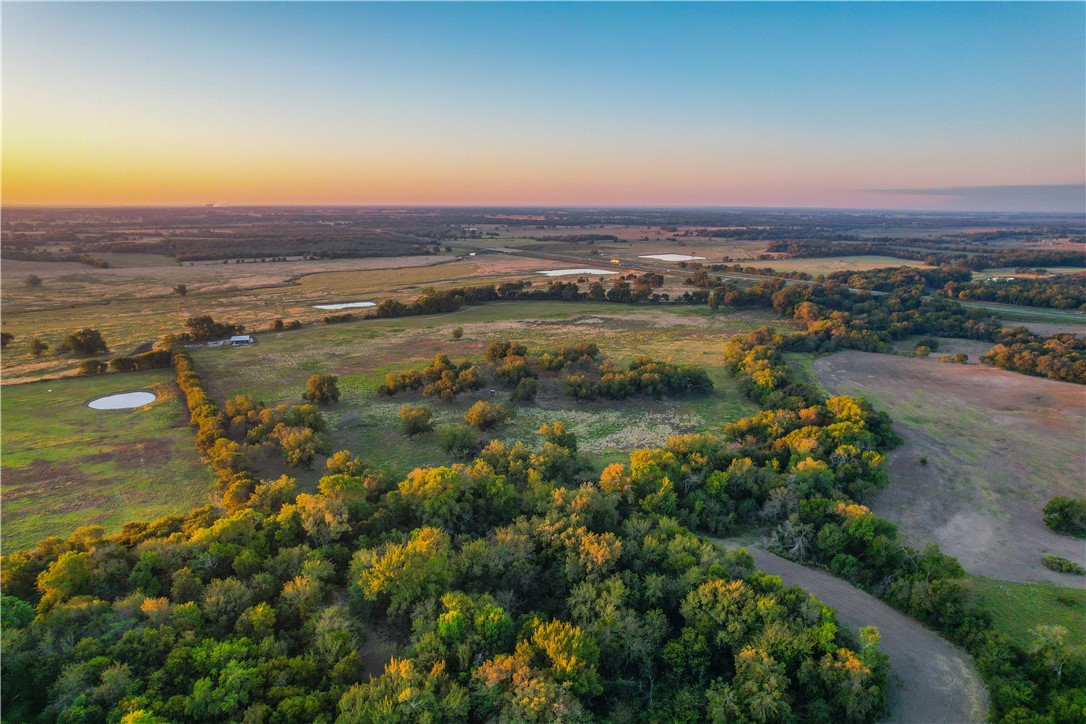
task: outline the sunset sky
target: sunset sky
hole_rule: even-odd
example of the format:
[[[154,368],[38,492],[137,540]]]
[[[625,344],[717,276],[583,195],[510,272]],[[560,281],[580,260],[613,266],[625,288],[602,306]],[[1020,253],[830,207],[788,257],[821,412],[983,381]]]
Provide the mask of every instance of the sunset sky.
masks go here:
[[[1071,210],[1081,208],[1086,160],[1086,4],[748,4],[15,4],[3,3],[3,204],[611,204]]]

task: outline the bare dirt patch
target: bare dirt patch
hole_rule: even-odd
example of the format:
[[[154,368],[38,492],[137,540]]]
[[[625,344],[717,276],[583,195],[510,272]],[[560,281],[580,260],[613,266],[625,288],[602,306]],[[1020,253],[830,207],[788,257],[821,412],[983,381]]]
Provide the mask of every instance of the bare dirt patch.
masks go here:
[[[1050,571],[1041,564],[1042,554],[1053,554],[1086,563],[1083,542],[1051,532],[1043,523],[1042,507],[1054,495],[1082,495],[1086,466],[1086,388],[982,366],[942,364],[936,360],[857,352],[843,352],[816,360],[812,368],[823,386],[832,393],[862,395],[890,414],[905,444],[888,454],[890,483],[873,501],[872,510],[898,524],[913,546],[935,541],[942,550],[958,558],[969,573],[1022,582],[1043,580],[1076,587],[1085,585],[1080,577]]]
[[[1025,321],[1000,320],[1005,327],[1014,327],[1021,326],[1025,327],[1035,334],[1049,336],[1062,333],[1070,333],[1082,336],[1086,336],[1086,321],[1083,323],[1068,323],[1062,324]]]

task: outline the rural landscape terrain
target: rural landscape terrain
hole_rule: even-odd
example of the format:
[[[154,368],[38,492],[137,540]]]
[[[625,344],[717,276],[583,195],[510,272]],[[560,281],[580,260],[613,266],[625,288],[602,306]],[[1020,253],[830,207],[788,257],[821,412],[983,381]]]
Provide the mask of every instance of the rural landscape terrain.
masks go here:
[[[636,700],[657,720],[704,716],[688,682],[712,678],[708,707],[754,719],[954,721],[996,719],[1047,708],[1058,722],[1081,706],[1086,637],[1084,489],[1086,410],[1086,229],[1076,216],[630,209],[204,208],[188,209],[6,209],[3,224],[2,517],[6,708],[13,720],[138,710],[170,720],[264,716],[272,720],[393,718],[406,697],[432,717],[633,717]],[[194,680],[137,683],[145,666],[121,651],[136,637],[158,636],[170,656],[209,657]],[[102,632],[99,644],[42,648],[73,616]],[[731,675],[713,668],[726,649],[737,658]],[[760,711],[734,687],[759,687]],[[126,632],[112,645],[103,625]]]
[[[0,1],[0,724],[1084,724],[1086,711],[1086,2],[397,2],[36,2]]]

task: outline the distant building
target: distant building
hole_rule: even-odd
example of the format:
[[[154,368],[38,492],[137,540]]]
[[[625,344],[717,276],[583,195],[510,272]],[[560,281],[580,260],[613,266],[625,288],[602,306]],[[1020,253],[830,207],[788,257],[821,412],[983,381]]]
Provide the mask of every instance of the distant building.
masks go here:
[[[232,346],[243,346],[252,344],[256,341],[249,335],[234,335],[227,342]]]

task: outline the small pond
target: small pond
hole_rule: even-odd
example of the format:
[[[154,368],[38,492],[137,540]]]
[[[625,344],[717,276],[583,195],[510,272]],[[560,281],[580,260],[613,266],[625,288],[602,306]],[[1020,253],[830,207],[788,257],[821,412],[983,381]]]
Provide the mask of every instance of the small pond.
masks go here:
[[[325,310],[340,310],[350,308],[374,307],[377,304],[367,301],[362,301],[358,302],[341,303],[314,305],[314,308]]]
[[[591,268],[579,268],[577,269],[563,269],[540,271],[537,273],[553,277],[571,275],[582,275],[593,276],[614,274],[617,272]]]
[[[670,253],[659,254],[639,255],[639,258],[648,258],[666,261],[684,261],[703,260],[707,257]]]
[[[146,391],[137,391],[110,395],[96,399],[88,403],[89,408],[102,410],[123,409],[139,407],[155,401],[157,397],[154,393]]]

